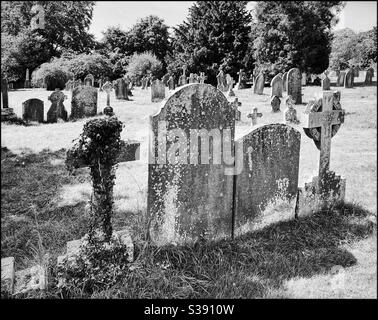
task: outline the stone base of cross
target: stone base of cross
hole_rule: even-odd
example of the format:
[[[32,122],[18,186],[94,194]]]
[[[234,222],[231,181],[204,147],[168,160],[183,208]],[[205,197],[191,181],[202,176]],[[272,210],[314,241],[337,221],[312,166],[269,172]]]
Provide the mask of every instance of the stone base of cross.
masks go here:
[[[345,111],[334,104],[334,99],[340,99],[340,92],[323,91],[321,100],[317,101],[321,105],[321,111],[314,111],[320,108],[308,108],[307,112],[303,115],[303,125],[304,129],[320,128],[320,137],[316,136],[320,143],[318,143],[320,149],[319,172],[318,176],[314,178],[312,182],[305,185],[305,188],[301,190],[302,194],[300,195],[299,204],[302,212],[318,210],[324,207],[328,207],[332,206],[336,203],[344,200],[345,196],[345,191],[346,181],[338,176],[333,172],[329,170],[330,163],[331,137],[335,134],[334,125],[337,130],[344,121]]]
[[[253,126],[257,124],[257,118],[264,116],[261,114],[263,113],[258,113],[258,109],[256,108],[254,108],[252,113],[248,114],[247,117],[250,118],[251,118],[251,126]]]

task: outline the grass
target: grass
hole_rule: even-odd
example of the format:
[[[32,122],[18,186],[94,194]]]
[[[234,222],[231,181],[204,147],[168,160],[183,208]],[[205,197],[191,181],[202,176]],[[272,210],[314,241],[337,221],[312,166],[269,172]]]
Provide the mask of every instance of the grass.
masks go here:
[[[293,221],[273,225],[260,232],[235,241],[196,247],[185,247],[160,250],[149,248],[145,257],[140,262],[144,266],[125,276],[125,283],[99,292],[92,293],[91,297],[253,297],[269,296],[269,292],[282,289],[286,280],[323,274],[331,266],[339,263],[346,266],[356,262],[347,249],[342,249],[338,246],[345,241],[363,239],[371,230],[370,226],[361,227],[347,220],[360,212],[376,215],[376,108],[377,86],[349,88],[331,88],[341,90],[341,103],[347,113],[345,122],[332,140],[331,169],[347,180],[346,197],[349,209],[340,216],[333,213],[322,213],[299,222]],[[85,207],[90,199],[91,186],[87,169],[80,169],[75,176],[69,175],[64,166],[65,151],[79,135],[86,120],[80,120],[75,122],[24,126],[3,123],[1,128],[2,162],[1,239],[2,257],[12,256],[16,257],[17,269],[31,266],[36,255],[42,257],[42,252],[49,252],[53,258],[64,252],[66,242],[84,236],[88,219]],[[141,160],[133,162],[119,164],[114,188],[115,212],[113,223],[115,231],[128,225],[132,227],[133,238],[137,242],[143,241],[147,191],[147,159],[148,123],[149,115],[156,113],[160,104],[150,102],[149,92],[136,88],[131,101],[117,101],[112,95],[111,104],[118,117],[126,125],[122,135],[122,139],[136,139],[141,141]],[[245,116],[256,106],[263,115],[257,122],[264,124],[282,121],[283,113],[271,114],[269,103],[269,88],[265,88],[264,95],[260,96],[253,95],[251,89],[235,91],[241,103],[242,119],[235,129],[240,132],[249,127],[250,120]],[[299,185],[309,182],[318,170],[319,153],[314,144],[298,126],[302,134],[299,176]],[[21,90],[9,92],[10,105],[20,117],[22,102],[29,98],[36,97],[45,101],[45,115],[50,104],[47,99],[50,93],[42,90]],[[303,101],[307,102],[321,88],[308,86],[303,88]],[[167,256],[169,268],[156,265],[163,253]],[[99,112],[105,104],[105,93],[99,93]],[[305,108],[304,104],[296,107],[299,117]],[[69,112],[70,92],[64,92],[69,96],[64,105]],[[361,258],[376,264],[371,255],[366,255]],[[187,265],[177,263],[181,258]],[[326,244],[323,238],[332,237]],[[82,293],[72,293],[77,298]],[[365,288],[372,285],[366,282]],[[55,291],[48,293],[56,296]]]

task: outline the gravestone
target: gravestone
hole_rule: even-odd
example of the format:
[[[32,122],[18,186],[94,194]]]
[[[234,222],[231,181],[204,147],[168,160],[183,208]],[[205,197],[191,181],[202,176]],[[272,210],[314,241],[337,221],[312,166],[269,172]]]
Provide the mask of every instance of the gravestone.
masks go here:
[[[359,77],[359,69],[360,68],[356,67],[351,68],[353,69],[353,76],[355,77]]]
[[[42,123],[44,119],[44,103],[42,100],[38,99],[29,99],[22,103],[22,119],[26,121],[33,121],[37,122]]]
[[[366,71],[364,83],[366,85],[372,85],[373,81],[372,81],[374,73],[374,72],[373,68],[368,68]]]
[[[30,88],[30,79],[29,70],[27,67],[26,72],[24,86],[24,88]]]
[[[331,82],[328,76],[326,75],[324,75],[323,79],[321,81],[322,90],[330,90],[330,86]]]
[[[94,84],[94,76],[92,74],[88,74],[84,79],[84,85],[88,86],[92,86],[93,88]]]
[[[296,105],[297,104],[301,104],[302,102],[301,81],[301,74],[299,69],[297,68],[293,68],[288,71],[287,78],[287,95],[290,95],[294,100]]]
[[[125,79],[121,78],[120,78],[114,81],[114,87],[115,91],[116,99],[121,100],[129,100],[128,95],[128,88]]]
[[[254,83],[253,86],[253,90],[254,94],[262,95],[263,93],[264,88],[265,84],[265,75],[264,73],[260,73],[256,78]]]
[[[353,88],[354,84],[354,81],[353,68],[352,68],[348,70],[345,75],[344,87],[347,88]]]
[[[258,111],[258,108],[254,108],[252,113],[248,114],[247,117],[250,118],[251,118],[251,126],[253,126],[257,125],[257,120],[258,118],[263,116],[261,112],[260,114]]]
[[[271,124],[255,128],[235,142],[243,146],[242,158],[237,158],[237,163],[241,162],[243,169],[241,173],[235,176],[235,225],[234,235],[238,236],[247,232],[259,229],[271,223],[294,218],[295,205],[298,186],[299,163],[301,134],[295,128],[282,124]]]
[[[165,74],[162,78],[162,81],[165,87],[166,86],[167,87],[168,86],[169,74]]]
[[[272,108],[272,112],[275,113],[280,112],[280,107],[281,101],[278,96],[276,96],[274,95],[271,99],[270,103]]]
[[[63,92],[58,89],[56,89],[48,98],[48,99],[52,104],[50,108],[47,113],[47,122],[49,123],[53,123],[58,121],[58,119],[65,121],[67,121],[68,117],[68,115],[63,103],[64,101],[67,97]]]
[[[290,95],[286,99],[286,108],[284,111],[284,122],[287,124],[299,124],[300,122],[297,116],[297,111],[294,107],[294,104],[295,102]]]
[[[110,92],[112,91],[113,87],[112,83],[109,81],[107,81],[107,83],[106,81],[102,87],[102,90],[106,92],[107,96],[107,100],[106,105],[108,107],[110,107]]]
[[[246,85],[246,83],[245,74],[243,69],[239,69],[241,70],[237,73],[238,75],[238,84],[237,82],[236,87],[235,89],[237,90],[244,89]]]
[[[102,87],[103,85],[103,81],[101,77],[98,81],[99,91],[102,92],[103,91]]]
[[[151,101],[154,102],[158,102],[164,99],[165,97],[165,87],[163,82],[157,79],[158,80],[153,81],[151,88]]]
[[[171,75],[168,80],[168,86],[169,90],[175,90],[175,84],[174,77]]]
[[[240,121],[241,119],[241,110],[240,112],[239,108],[242,104],[242,103],[238,101],[238,98],[234,98],[234,101],[230,102],[230,104],[233,109],[235,113],[235,119],[236,121]]]
[[[339,73],[337,77],[337,84],[335,84],[339,87],[340,87],[344,86],[345,76],[345,71],[339,71]]]
[[[204,84],[205,82],[203,81],[205,81],[207,77],[206,77],[204,72],[200,72],[199,81],[199,83]]]
[[[228,88],[229,88],[227,93],[227,97],[234,97],[235,95],[234,90],[233,92],[234,81],[232,77],[231,76],[229,80],[228,78]]]
[[[301,84],[302,86],[306,86],[307,80],[307,75],[306,73],[302,73],[301,80]]]
[[[323,207],[334,206],[340,201],[343,201],[345,197],[345,188],[346,182],[329,169],[330,163],[331,139],[337,132],[344,121],[345,111],[341,108],[340,99],[340,92],[323,91],[321,95],[314,100],[310,101],[303,116],[304,128],[306,135],[313,139],[316,146],[320,151],[319,170],[318,176],[314,178],[311,183],[307,183],[302,191],[299,204],[301,214],[305,214],[313,212]]]
[[[76,119],[93,116],[97,115],[97,108],[98,92],[96,88],[89,86],[79,86],[74,89],[72,93],[71,110],[71,119]]]
[[[271,81],[271,85],[270,83],[271,89],[271,97],[275,96],[280,97],[282,97],[283,87],[283,83],[282,78],[280,74],[277,74]]]
[[[235,126],[234,110],[223,94],[213,86],[206,84],[192,84],[181,88],[168,98],[157,114],[150,117],[150,146],[148,172],[148,201],[147,208],[148,216],[151,222],[150,231],[151,240],[158,245],[162,245],[170,243],[178,244],[197,241],[203,238],[209,240],[231,237],[232,223],[232,208],[234,160],[228,157],[232,149]],[[210,141],[212,146],[210,155],[208,145]],[[198,151],[199,142],[201,136],[201,147]],[[220,145],[223,140],[223,149]]]
[[[143,77],[141,81],[142,86],[141,90],[142,88],[143,90],[147,88],[147,77]]]
[[[221,68],[217,76],[217,86],[218,90],[222,91],[223,92],[227,91],[226,79],[224,73],[222,69]]]
[[[283,76],[282,77],[283,88],[283,92],[286,92],[287,90],[287,72],[284,72]]]
[[[197,74],[191,73],[189,77],[189,81],[190,85],[192,83],[198,83],[198,78]]]

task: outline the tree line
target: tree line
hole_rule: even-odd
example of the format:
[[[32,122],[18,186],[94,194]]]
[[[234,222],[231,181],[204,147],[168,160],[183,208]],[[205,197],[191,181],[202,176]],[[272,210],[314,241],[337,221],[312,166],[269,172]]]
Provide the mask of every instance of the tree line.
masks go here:
[[[88,31],[93,17],[94,1],[1,1],[1,73],[11,81],[24,81],[26,68],[35,72],[37,78],[41,79],[47,74],[52,74],[64,81],[71,77],[82,78],[90,72],[96,77],[107,77],[112,80],[128,74],[139,78],[149,73],[158,78],[169,72],[177,77],[182,73],[182,68],[185,64],[189,73],[205,72],[208,83],[216,83],[216,75],[221,69],[235,78],[241,68],[250,76],[263,72],[270,76],[286,71],[292,67],[298,67],[304,72],[318,74],[329,68],[346,68],[353,65],[364,67],[376,62],[376,29],[366,33],[356,34],[351,30],[337,33],[331,31],[336,24],[338,14],[346,3],[339,1],[282,1],[257,2],[252,10],[248,10],[248,1],[198,1],[191,6],[186,20],[171,29],[165,23],[163,19],[153,15],[142,18],[128,30],[113,26],[104,31],[102,39],[98,41]],[[45,11],[45,28],[41,30],[31,30],[30,25],[33,16],[32,7],[37,4],[42,5]]]

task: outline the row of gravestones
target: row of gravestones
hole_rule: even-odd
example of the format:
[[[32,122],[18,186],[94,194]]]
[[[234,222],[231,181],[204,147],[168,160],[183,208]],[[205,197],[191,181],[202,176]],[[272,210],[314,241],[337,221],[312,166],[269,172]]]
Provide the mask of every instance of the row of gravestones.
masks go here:
[[[232,237],[258,228],[270,222],[294,218],[295,214],[315,210],[326,203],[343,200],[345,192],[345,181],[329,170],[329,154],[331,138],[343,122],[344,111],[341,110],[339,93],[329,91],[307,107],[304,125],[308,135],[319,145],[321,140],[319,175],[302,189],[298,188],[299,159],[301,135],[298,130],[285,124],[271,124],[252,129],[249,133],[237,139],[235,135],[235,111],[222,93],[211,85],[201,84],[193,84],[182,88],[169,97],[157,114],[151,117],[151,132],[148,175],[148,213],[151,223],[149,232],[152,240],[159,245],[171,243],[177,244],[196,241],[202,238],[210,240]]]

